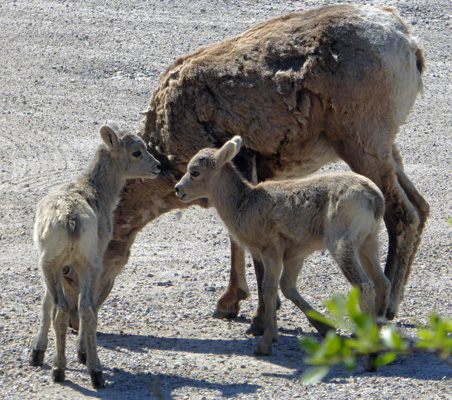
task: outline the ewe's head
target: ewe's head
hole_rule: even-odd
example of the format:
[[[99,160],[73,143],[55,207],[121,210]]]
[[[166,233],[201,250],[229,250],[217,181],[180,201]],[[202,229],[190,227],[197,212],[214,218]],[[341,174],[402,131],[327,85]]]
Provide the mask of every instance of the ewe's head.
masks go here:
[[[192,159],[189,163],[187,168],[187,172],[175,187],[176,195],[182,202],[187,203],[200,198],[209,198],[210,187],[215,184],[215,179],[225,165],[235,157],[239,151],[241,146],[242,140],[240,136],[236,136],[224,144],[219,150],[208,148],[200,150]]]
[[[156,178],[160,171],[160,164],[147,150],[144,141],[137,135],[129,133],[121,133],[115,124],[110,124],[101,127],[100,132],[101,137],[108,149],[113,159],[117,165],[118,174],[124,179],[135,178],[148,178],[152,179]]]

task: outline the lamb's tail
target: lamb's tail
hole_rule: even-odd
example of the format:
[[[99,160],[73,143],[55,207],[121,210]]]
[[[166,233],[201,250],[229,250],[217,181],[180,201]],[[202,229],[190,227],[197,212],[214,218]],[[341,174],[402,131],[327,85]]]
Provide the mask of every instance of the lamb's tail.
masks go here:
[[[67,228],[69,239],[73,242],[79,240],[81,235],[81,223],[79,215],[76,213],[68,213],[66,217],[67,219]]]

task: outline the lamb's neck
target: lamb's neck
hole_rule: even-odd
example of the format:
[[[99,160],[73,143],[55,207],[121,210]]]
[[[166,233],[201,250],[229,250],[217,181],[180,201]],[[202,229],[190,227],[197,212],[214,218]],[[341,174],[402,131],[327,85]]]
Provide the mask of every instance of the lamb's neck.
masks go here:
[[[243,209],[247,207],[249,197],[254,189],[252,185],[243,179],[243,177],[230,164],[226,164],[223,168],[216,181],[213,189],[211,201],[223,221],[227,226],[229,230],[234,231],[238,228],[238,215],[245,217],[247,213]]]
[[[122,176],[116,162],[108,151],[104,147],[100,146],[92,159],[82,174],[82,177],[86,182],[95,192],[97,197],[102,200],[105,205],[111,210],[116,206],[120,192],[124,185],[126,180]]]

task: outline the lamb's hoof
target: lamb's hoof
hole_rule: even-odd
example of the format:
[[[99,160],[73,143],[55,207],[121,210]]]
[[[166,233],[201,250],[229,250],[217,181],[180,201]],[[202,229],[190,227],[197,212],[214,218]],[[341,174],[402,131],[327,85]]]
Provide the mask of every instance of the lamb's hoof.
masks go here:
[[[212,317],[218,319],[233,319],[237,317],[239,313],[235,312],[228,312],[220,310],[218,308],[213,312]]]
[[[256,347],[255,350],[254,354],[257,356],[270,356],[272,353],[272,347],[266,345],[261,342],[259,342]]]
[[[64,369],[56,368],[54,370],[53,368],[52,376],[53,382],[58,383],[64,382],[65,378],[65,371]]]
[[[80,351],[78,351],[77,354],[78,362],[79,362],[84,365],[86,365],[87,359],[87,357],[86,352]]]
[[[262,336],[264,332],[264,328],[256,324],[252,323],[251,323],[249,327],[246,332],[247,335],[260,336]]]
[[[39,350],[33,349],[30,355],[29,360],[29,364],[32,366],[39,366],[43,365],[45,350]]]
[[[90,371],[90,375],[92,384],[93,387],[97,389],[97,388],[101,388],[105,387],[105,381],[103,377],[102,371]]]

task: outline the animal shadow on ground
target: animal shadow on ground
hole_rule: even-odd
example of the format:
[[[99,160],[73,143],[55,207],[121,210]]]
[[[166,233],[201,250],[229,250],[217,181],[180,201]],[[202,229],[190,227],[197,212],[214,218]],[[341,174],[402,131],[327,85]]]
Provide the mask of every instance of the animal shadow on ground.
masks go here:
[[[157,398],[171,399],[171,393],[180,388],[187,387],[219,391],[222,397],[232,397],[240,395],[256,393],[260,386],[255,384],[229,382],[226,378],[222,383],[210,382],[204,378],[196,379],[179,376],[175,373],[164,374],[160,373],[144,372],[138,365],[135,370],[130,371],[117,367],[104,366],[104,370],[107,374],[107,389],[98,391],[76,384],[68,380],[62,384],[78,391],[82,396],[104,399],[116,399],[116,388],[124,388],[128,385],[144,384],[148,394]],[[153,335],[117,334],[97,332],[98,346],[111,351],[145,353],[154,350],[238,356],[251,356],[257,338],[229,339],[175,338],[161,337]],[[404,357],[399,357],[391,364],[380,368],[375,372],[365,372],[361,361],[355,370],[350,371],[342,366],[335,366],[324,379],[325,383],[341,385],[347,383],[347,379],[353,376],[362,378],[371,377],[388,377],[438,381],[452,379],[452,369],[432,355],[424,354],[412,354]],[[261,375],[290,380],[298,379],[309,366],[303,361],[307,354],[299,347],[298,338],[301,334],[308,335],[320,340],[319,334],[303,332],[299,329],[289,329],[279,328],[280,340],[273,356],[256,358],[294,370],[289,374],[273,373],[265,373]],[[127,399],[138,399],[143,397],[143,391],[127,391]],[[81,372],[84,367],[78,368],[67,368],[69,370]],[[50,365],[42,367],[50,370]]]
[[[251,356],[256,342],[258,338],[250,337],[239,339],[204,339],[176,337],[178,338],[159,337],[152,335],[142,335],[98,333],[98,345],[113,351],[123,351],[122,349],[140,353],[155,350],[209,354]],[[333,368],[324,380],[326,382],[340,384],[342,380],[352,376],[371,377],[394,377],[427,380],[437,380],[452,379],[452,369],[432,354],[412,354],[405,356],[400,356],[391,364],[381,367],[375,372],[365,372],[360,359],[356,369],[351,371],[340,365]],[[268,376],[273,376],[290,380],[297,379],[309,367],[304,361],[306,354],[299,346],[299,335],[309,335],[320,341],[320,336],[316,333],[310,333],[304,332],[300,329],[289,329],[279,328],[280,338],[273,356],[256,358],[294,370],[290,374],[262,374]],[[172,390],[181,385],[192,385],[199,387],[214,388],[223,392],[222,384],[209,383],[204,380],[192,380],[172,375],[165,375],[159,374],[158,378],[161,382],[169,377],[172,383]],[[237,385],[236,394],[243,393],[253,393],[256,389],[256,385],[242,385]],[[231,384],[225,384],[228,388],[228,393],[231,393]]]

